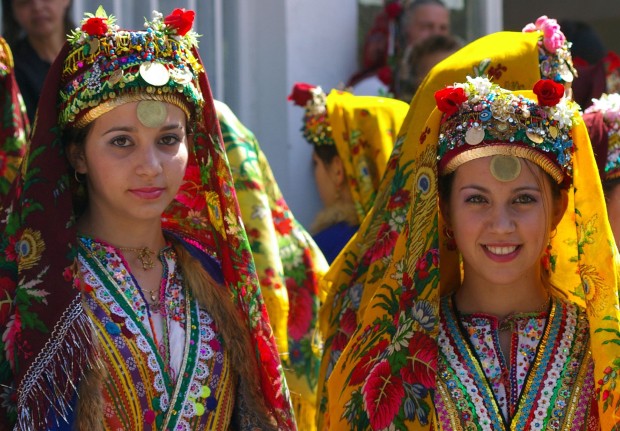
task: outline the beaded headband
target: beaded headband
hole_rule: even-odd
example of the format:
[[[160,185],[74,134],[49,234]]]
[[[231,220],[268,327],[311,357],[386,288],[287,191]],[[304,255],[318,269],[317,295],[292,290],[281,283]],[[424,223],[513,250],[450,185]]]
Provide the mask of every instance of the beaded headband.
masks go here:
[[[523,28],[522,32],[534,32],[538,31],[542,32],[538,42],[539,50],[539,60],[541,76],[544,79],[550,79],[560,83],[570,83],[577,76],[577,72],[573,64],[570,50],[571,42],[567,41],[556,20],[543,15],[537,19],[535,23],[529,23]]]
[[[320,86],[313,86],[309,84],[301,83],[296,83],[287,99],[292,101],[297,105],[305,108],[303,124],[301,131],[305,139],[311,144],[319,146],[326,145],[335,145],[332,135],[332,129],[329,120],[326,106],[327,102],[327,97]]]
[[[574,148],[570,130],[575,122],[578,105],[563,97],[564,86],[551,80],[539,80],[534,87],[534,92],[538,97],[538,103],[493,84],[486,77],[468,78],[466,83],[455,84],[435,93],[438,109],[444,113],[441,122],[438,149],[439,171],[440,175],[445,175],[455,171],[462,163],[479,158],[494,155],[514,156],[527,159],[537,164],[557,182],[562,183],[569,181],[572,175],[572,155]]]
[[[598,99],[592,99],[593,105],[586,109],[585,114],[597,112],[601,112],[604,123],[607,127],[608,145],[603,177],[605,181],[620,178],[620,94],[613,93],[611,94],[604,94]]]
[[[204,103],[197,76],[205,70],[192,52],[197,45],[196,34],[191,30],[195,12],[176,9],[164,19],[161,13],[154,11],[152,21],[145,21],[145,31],[119,30],[112,15],[108,16],[100,5],[95,15],[87,13],[79,28],[73,31],[69,36],[70,51],[63,66],[59,121],[60,126],[83,127],[101,115],[124,103],[143,100],[158,100],[174,104],[185,112],[189,120],[195,116]]]

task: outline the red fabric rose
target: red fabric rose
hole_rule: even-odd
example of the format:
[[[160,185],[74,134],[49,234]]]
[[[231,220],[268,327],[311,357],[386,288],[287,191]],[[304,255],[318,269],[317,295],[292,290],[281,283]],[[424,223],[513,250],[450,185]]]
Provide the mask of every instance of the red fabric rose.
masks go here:
[[[376,73],[379,80],[385,85],[389,87],[391,85],[393,78],[392,69],[388,66],[382,66]]]
[[[452,115],[459,111],[459,106],[466,101],[467,101],[467,97],[463,89],[459,87],[454,87],[450,86],[436,92],[435,95],[435,99],[439,110],[449,115]]]
[[[538,101],[539,105],[544,106],[555,106],[561,100],[564,95],[564,87],[563,85],[552,80],[546,79],[541,79],[535,84],[533,88],[533,92],[538,96]]]
[[[287,100],[292,101],[299,106],[305,107],[307,102],[312,99],[311,91],[316,87],[306,83],[295,83],[291,92],[288,96]]]
[[[108,30],[107,22],[107,18],[97,17],[91,17],[82,25],[81,29],[89,35],[98,37],[102,36],[106,34]]]
[[[392,1],[394,2],[388,3],[385,7],[385,11],[389,18],[391,19],[395,19],[399,17],[403,11],[403,8],[401,4],[397,1]]]
[[[169,27],[173,28],[178,36],[183,36],[189,32],[192,27],[195,16],[195,12],[191,10],[186,11],[184,8],[177,8],[169,15],[164,19],[164,23]]]

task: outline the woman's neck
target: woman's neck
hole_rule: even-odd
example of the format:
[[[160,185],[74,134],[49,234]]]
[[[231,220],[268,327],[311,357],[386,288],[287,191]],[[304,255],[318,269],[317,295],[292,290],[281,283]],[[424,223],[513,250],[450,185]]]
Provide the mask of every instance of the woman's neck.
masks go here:
[[[65,39],[63,32],[57,34],[53,34],[46,37],[38,37],[28,36],[28,41],[37,54],[42,60],[52,63],[60,52],[64,43]]]
[[[544,285],[541,279],[523,280],[513,285],[495,285],[478,281],[469,280],[465,277],[461,286],[455,294],[455,301],[457,309],[463,313],[483,313],[492,315],[501,319],[515,313],[536,311],[541,309],[549,298],[549,291]]]
[[[138,249],[147,248],[155,252],[161,250],[166,244],[160,220],[146,221],[142,221],[139,223],[122,222],[108,223],[93,216],[87,212],[78,220],[77,226],[79,234],[102,240],[111,245],[120,248],[133,248]]]

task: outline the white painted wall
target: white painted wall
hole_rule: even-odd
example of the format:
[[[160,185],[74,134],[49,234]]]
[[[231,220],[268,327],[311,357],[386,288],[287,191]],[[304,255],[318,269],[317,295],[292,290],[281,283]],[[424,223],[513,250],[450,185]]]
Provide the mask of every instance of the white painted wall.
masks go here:
[[[286,100],[294,82],[303,81],[320,85],[327,91],[345,81],[356,68],[357,0],[234,0],[239,4],[237,10],[229,9],[232,16],[230,26],[238,26],[234,35],[225,29],[225,40],[234,41],[226,55],[235,59],[226,66],[225,77],[226,81],[224,99],[239,117],[256,135],[269,161],[282,192],[297,219],[308,227],[321,206],[314,182],[311,165],[311,146],[304,141],[300,132],[303,111]]]

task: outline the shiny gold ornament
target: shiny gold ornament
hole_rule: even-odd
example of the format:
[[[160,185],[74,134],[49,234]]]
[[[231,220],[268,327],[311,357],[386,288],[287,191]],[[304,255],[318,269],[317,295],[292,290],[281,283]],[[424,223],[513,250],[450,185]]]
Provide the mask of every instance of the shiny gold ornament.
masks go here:
[[[122,69],[118,69],[113,72],[108,81],[109,86],[112,87],[116,85],[123,78],[124,74],[123,70]]]
[[[554,139],[558,136],[559,132],[556,126],[550,126],[548,130],[550,135]]]
[[[496,155],[492,157],[490,165],[490,170],[492,174],[498,181],[507,182],[515,180],[519,175],[521,171],[521,163],[518,157],[502,155]]]
[[[137,116],[139,121],[145,126],[151,128],[161,127],[167,118],[167,108],[166,103],[158,101],[148,100],[144,101],[140,101],[137,106]]]
[[[98,38],[94,38],[96,39],[93,39],[88,42],[90,49],[90,55],[95,55],[99,52],[100,46],[100,42]]]
[[[544,138],[536,132],[527,130],[526,133],[527,137],[533,142],[537,144],[539,144],[543,142],[544,140]]]

